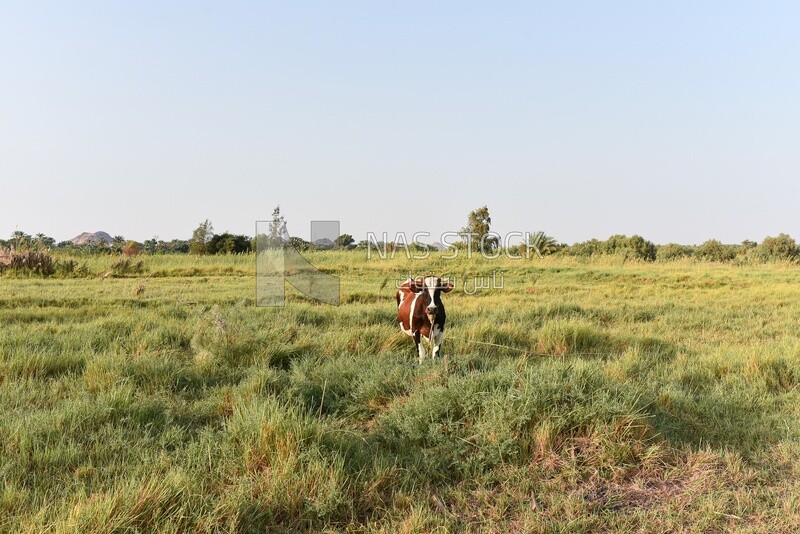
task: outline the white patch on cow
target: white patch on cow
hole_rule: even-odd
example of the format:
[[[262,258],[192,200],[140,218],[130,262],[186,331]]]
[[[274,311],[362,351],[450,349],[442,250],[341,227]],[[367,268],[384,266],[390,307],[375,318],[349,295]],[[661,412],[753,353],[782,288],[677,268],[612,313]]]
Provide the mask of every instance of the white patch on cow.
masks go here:
[[[424,344],[421,339],[421,341],[418,346],[419,362],[421,365],[426,355],[426,351],[424,345]]]
[[[416,293],[409,309],[409,327],[412,333],[415,331],[414,324],[414,318],[416,306],[416,302],[419,297],[422,293]]]
[[[438,286],[438,278],[433,276],[424,278],[424,283],[430,298],[430,305],[435,305],[434,298],[435,292]]]

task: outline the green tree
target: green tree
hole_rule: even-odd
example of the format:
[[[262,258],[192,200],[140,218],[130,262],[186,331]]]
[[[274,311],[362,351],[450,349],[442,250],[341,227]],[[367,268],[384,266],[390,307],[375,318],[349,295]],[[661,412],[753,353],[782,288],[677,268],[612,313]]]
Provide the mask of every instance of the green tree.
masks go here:
[[[704,260],[716,262],[725,262],[733,260],[735,257],[735,251],[732,246],[725,245],[719,241],[714,239],[706,241],[697,248],[697,255]]]
[[[17,251],[22,250],[30,248],[31,241],[32,239],[30,235],[22,231],[17,230],[12,233],[11,240],[12,244]]]
[[[355,243],[353,236],[349,234],[343,234],[338,236],[334,242],[335,246],[338,248],[348,248]]]
[[[590,239],[592,240],[575,243],[564,250],[565,254],[570,256],[585,257],[590,257],[595,254],[600,254],[603,252],[604,242],[597,239]]]
[[[213,226],[210,220],[208,219],[200,223],[198,227],[194,231],[189,246],[189,252],[193,254],[204,254],[208,253],[208,244],[214,236],[213,231]]]
[[[294,236],[290,238],[289,243],[294,249],[300,252],[311,250],[313,247],[312,243],[303,239],[299,237]]]
[[[283,215],[281,215],[280,206],[276,206],[273,211],[272,218],[269,225],[269,233],[267,237],[267,245],[270,247],[281,247],[290,240],[287,229],[287,224]]]
[[[156,249],[157,252],[164,252],[187,253],[189,252],[190,242],[186,240],[174,239],[168,242],[162,241],[158,241]]]
[[[208,244],[207,253],[212,254],[232,254],[245,253],[251,251],[251,240],[248,236],[242,235],[235,235],[228,232],[220,234],[214,235]]]
[[[33,246],[38,250],[43,250],[51,248],[55,245],[55,238],[49,237],[42,233],[37,233],[33,241]]]
[[[468,219],[467,224],[459,233],[462,239],[471,250],[478,251],[485,253],[491,253],[499,246],[498,237],[489,235],[492,221],[487,205],[485,205],[468,213]]]
[[[761,244],[757,248],[757,256],[764,261],[782,261],[795,259],[800,255],[800,251],[796,242],[789,234],[782,233],[777,236],[771,237],[766,237]]]
[[[142,251],[149,253],[155,253],[158,249],[160,242],[155,238],[150,238],[152,239],[145,240],[142,245]]]
[[[111,246],[112,250],[117,253],[121,252],[126,243],[126,241],[124,237],[120,235],[116,235],[118,236],[114,236]]]
[[[617,254],[622,255],[626,258],[632,258],[647,261],[654,261],[656,258],[656,246],[651,242],[638,235],[634,235],[629,237],[625,235],[613,235],[607,240],[602,248],[604,253],[609,254]]]
[[[670,243],[666,245],[658,246],[656,256],[658,261],[673,261],[682,258],[694,256],[694,247],[690,246],[673,243]]]
[[[656,261],[657,249],[654,243],[651,242],[638,235],[632,235],[628,241],[628,249],[635,258],[646,261]]]
[[[534,231],[529,234],[527,241],[524,246],[528,253],[528,255],[534,254],[538,256],[541,256],[553,254],[558,251],[561,247],[555,238],[542,231]]]

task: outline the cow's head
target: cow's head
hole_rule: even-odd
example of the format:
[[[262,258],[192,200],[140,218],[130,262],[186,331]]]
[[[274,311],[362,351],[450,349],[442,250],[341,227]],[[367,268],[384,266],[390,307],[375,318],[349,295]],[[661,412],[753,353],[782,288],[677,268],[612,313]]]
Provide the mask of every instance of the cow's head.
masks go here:
[[[439,277],[431,275],[426,277],[419,277],[414,280],[415,285],[424,296],[426,306],[425,310],[432,322],[438,311],[438,308],[441,304],[441,300],[440,295],[442,292],[447,293],[453,289],[453,285],[447,281],[444,281]]]

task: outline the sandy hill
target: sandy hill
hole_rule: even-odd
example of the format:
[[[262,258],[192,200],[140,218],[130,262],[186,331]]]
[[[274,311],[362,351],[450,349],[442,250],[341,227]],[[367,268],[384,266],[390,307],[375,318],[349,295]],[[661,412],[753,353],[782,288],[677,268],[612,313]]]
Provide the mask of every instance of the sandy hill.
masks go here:
[[[75,245],[96,244],[109,244],[113,242],[112,236],[103,231],[98,231],[93,233],[85,232],[71,239],[70,242]]]

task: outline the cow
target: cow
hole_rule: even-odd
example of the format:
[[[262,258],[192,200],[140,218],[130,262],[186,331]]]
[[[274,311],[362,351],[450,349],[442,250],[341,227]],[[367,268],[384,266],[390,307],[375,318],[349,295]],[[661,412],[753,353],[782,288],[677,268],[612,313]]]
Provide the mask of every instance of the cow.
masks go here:
[[[413,338],[419,355],[419,364],[423,363],[426,353],[420,339],[426,337],[432,349],[431,359],[435,359],[439,354],[444,336],[445,321],[446,317],[444,304],[441,299],[441,293],[448,293],[453,289],[453,285],[436,276],[432,275],[425,277],[410,278],[399,287],[396,296],[398,311],[397,319],[403,332]]]

